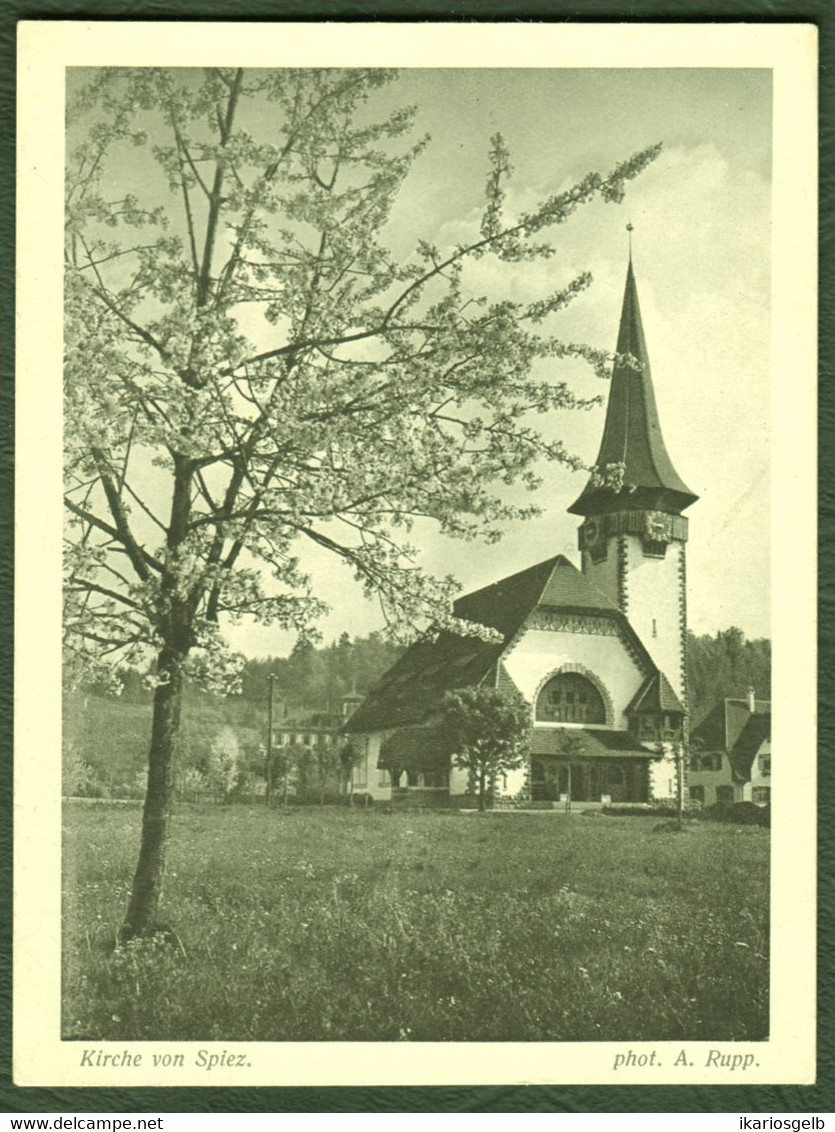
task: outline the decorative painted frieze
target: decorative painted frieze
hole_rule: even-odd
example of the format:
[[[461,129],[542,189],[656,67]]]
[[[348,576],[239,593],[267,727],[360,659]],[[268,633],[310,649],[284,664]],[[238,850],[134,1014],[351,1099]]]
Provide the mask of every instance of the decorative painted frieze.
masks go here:
[[[618,628],[614,621],[608,618],[585,615],[562,614],[544,609],[538,608],[526,619],[526,627],[530,629],[603,636],[618,636]]]
[[[664,546],[673,541],[686,542],[688,537],[688,521],[685,517],[655,510],[635,510],[631,511],[616,511],[588,517],[578,530],[578,544],[581,551],[588,551],[595,560],[605,557],[605,544],[610,537],[631,534],[636,535],[649,544]]]

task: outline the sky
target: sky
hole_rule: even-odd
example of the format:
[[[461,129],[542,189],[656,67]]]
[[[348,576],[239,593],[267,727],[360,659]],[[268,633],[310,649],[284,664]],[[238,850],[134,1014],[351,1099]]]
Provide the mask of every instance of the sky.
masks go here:
[[[661,156],[632,183],[620,205],[594,201],[546,236],[557,250],[552,259],[521,265],[479,260],[471,279],[493,296],[526,300],[543,296],[585,270],[595,282],[548,327],[562,338],[614,351],[628,257],[627,222],[631,223],[633,259],[662,429],[673,465],[699,499],[689,510],[688,611],[690,629],[709,634],[736,624],[750,637],[770,636],[769,568],[771,135],[771,72],[758,69],[403,69],[396,82],[376,94],[371,109],[381,113],[407,103],[417,106],[415,137],[427,132],[432,140],[413,166],[383,236],[394,252],[407,257],[420,237],[446,248],[478,233],[491,134],[502,132],[516,171],[506,190],[506,216],[525,211],[594,170],[604,173],[637,151],[662,141]],[[586,474],[550,465],[538,468],[544,482],[534,497],[543,514],[534,520],[509,524],[503,541],[489,546],[443,538],[429,523],[417,524],[410,541],[420,547],[422,566],[439,575],[454,574],[465,593],[561,552],[577,563],[577,518],[565,512],[585,484]],[[366,599],[347,567],[325,551],[305,546],[300,560],[313,576],[315,593],[332,607],[319,626],[327,642],[343,632],[362,636],[384,624],[378,605]],[[605,405],[587,412],[560,412],[537,424],[589,464],[594,462],[602,435]],[[282,655],[293,646],[291,634],[245,623],[228,630],[230,644],[248,655]],[[568,382],[582,398],[609,391],[582,363],[552,361],[540,375]],[[140,183],[143,173],[138,165],[129,174]],[[258,329],[245,328],[257,343]]]
[[[534,265],[480,263],[479,271],[501,273],[479,281],[516,299],[535,295],[585,269],[593,274],[594,285],[562,314],[555,329],[562,337],[614,350],[628,257],[626,223],[633,223],[633,260],[662,427],[674,467],[700,500],[689,509],[688,618],[694,632],[709,634],[736,624],[750,637],[770,636],[769,561],[771,74],[754,69],[524,70],[405,70],[378,103],[417,105],[416,133],[429,132],[431,141],[411,172],[385,234],[392,249],[407,254],[418,235],[445,247],[478,228],[490,135],[502,132],[516,171],[507,191],[507,213],[522,210],[594,169],[602,171],[659,140],[664,148],[656,162],[628,187],[624,203],[587,205],[554,234],[556,257]],[[414,531],[424,565],[438,574],[454,574],[465,593],[560,552],[579,564],[576,545],[578,518],[565,513],[586,482],[584,473],[548,466],[535,499],[543,513],[538,519],[511,524],[502,543],[487,546],[442,538],[427,524]],[[305,555],[319,594],[334,610],[320,625],[326,641],[341,633],[364,634],[383,625],[377,605],[364,599],[346,568],[323,551]],[[588,463],[593,463],[601,440],[605,407],[585,412],[555,414],[545,427]],[[234,646],[251,655],[277,654],[292,646],[292,637],[257,627],[241,625],[229,634]],[[608,392],[583,366],[554,362],[554,379],[568,379],[582,396]]]

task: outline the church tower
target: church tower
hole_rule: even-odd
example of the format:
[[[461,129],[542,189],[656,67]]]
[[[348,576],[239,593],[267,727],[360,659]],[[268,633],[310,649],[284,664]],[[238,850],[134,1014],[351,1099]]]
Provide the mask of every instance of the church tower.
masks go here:
[[[632,262],[630,253],[617,347],[602,441],[592,477],[568,512],[585,517],[578,532],[583,574],[620,607],[681,700],[685,704],[686,583],[686,546],[689,522],[681,513],[697,499],[676,473],[665,446],[656,405]],[[620,486],[612,486],[612,473],[620,479]]]

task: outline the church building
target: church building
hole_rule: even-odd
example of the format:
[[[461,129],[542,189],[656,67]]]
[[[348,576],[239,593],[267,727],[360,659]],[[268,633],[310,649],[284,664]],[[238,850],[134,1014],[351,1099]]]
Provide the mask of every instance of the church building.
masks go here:
[[[492,783],[494,805],[632,804],[677,799],[680,755],[687,709],[685,681],[687,509],[697,498],[678,476],[666,449],[657,410],[632,263],[630,256],[604,430],[594,473],[568,512],[582,517],[578,532],[580,568],[560,554],[459,598],[453,606],[455,616],[493,628],[501,637],[493,642],[446,632],[415,643],[381,679],[344,726],[355,755],[352,790],[378,800],[467,805],[474,785],[441,751],[437,730],[441,702],[446,691],[476,684],[518,690],[530,706],[533,727],[527,764]],[[613,470],[622,486],[613,484]]]

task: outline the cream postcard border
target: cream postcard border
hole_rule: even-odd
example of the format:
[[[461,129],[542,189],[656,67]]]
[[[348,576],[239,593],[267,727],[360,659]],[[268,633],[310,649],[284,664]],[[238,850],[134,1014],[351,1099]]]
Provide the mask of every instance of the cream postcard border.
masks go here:
[[[811,1084],[815,1078],[815,1042],[816,434],[816,27],[802,24],[610,24],[234,24],[35,21],[18,24],[17,531],[15,633],[14,1079],[16,1084],[61,1086],[234,1085],[723,1084]],[[624,1043],[225,1043],[246,1058],[246,1068],[206,1070],[194,1064],[201,1043],[127,1043],[123,1047],[144,1055],[142,1068],[81,1068],[81,1043],[60,1041],[60,652],[62,249],[63,114],[65,66],[242,64],[253,66],[371,65],[413,67],[754,67],[774,69],[774,127],[772,370],[774,437],[772,515],[773,707],[774,748],[792,757],[775,759],[772,864],[771,1039],[762,1043],[633,1043],[637,1055],[657,1049],[658,1066],[613,1071],[613,1062]],[[706,1049],[753,1056],[744,1073],[705,1067]],[[150,1052],[185,1052],[185,1068],[152,1070]],[[683,1047],[692,1066],[671,1065]],[[88,1043],[115,1053],[121,1043]]]

